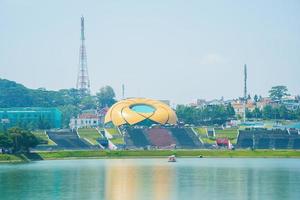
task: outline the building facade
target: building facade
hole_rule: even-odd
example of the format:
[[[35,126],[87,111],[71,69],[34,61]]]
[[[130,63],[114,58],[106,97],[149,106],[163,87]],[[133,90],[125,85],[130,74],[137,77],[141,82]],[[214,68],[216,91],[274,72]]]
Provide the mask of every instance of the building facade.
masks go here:
[[[70,123],[69,125],[71,129],[86,128],[96,127],[99,126],[100,122],[98,115],[90,113],[84,113],[75,118],[71,118]]]
[[[57,128],[61,128],[62,115],[60,110],[56,108],[31,107],[21,107],[19,108],[0,108],[0,119],[1,127],[4,128],[8,128],[16,126],[32,129],[42,129]]]

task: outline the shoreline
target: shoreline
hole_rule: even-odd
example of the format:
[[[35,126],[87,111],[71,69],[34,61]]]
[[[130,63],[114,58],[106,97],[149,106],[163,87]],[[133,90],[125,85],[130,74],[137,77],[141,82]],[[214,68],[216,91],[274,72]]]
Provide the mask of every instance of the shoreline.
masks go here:
[[[101,151],[94,150],[86,151],[79,150],[75,151],[51,151],[47,152],[43,151],[37,152],[33,152],[29,154],[20,154],[16,155],[6,154],[0,154],[0,164],[5,163],[24,163],[33,161],[50,160],[93,159],[121,159],[119,158],[127,159],[162,158],[166,158],[171,155],[174,155],[179,158],[245,158],[300,158],[300,150],[253,150],[255,151],[247,150],[206,150],[200,149],[202,150],[121,150],[111,151],[107,150]]]

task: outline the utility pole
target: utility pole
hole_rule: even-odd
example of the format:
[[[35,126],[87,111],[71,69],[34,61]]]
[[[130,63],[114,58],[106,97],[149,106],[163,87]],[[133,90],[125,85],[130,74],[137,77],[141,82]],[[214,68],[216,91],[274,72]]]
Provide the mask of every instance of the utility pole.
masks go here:
[[[125,99],[125,86],[126,85],[122,84],[122,99]]]

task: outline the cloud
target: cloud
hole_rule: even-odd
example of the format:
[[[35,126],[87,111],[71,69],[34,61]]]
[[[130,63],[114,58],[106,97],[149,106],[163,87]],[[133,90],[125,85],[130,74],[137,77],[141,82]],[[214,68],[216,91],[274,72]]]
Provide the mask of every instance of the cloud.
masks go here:
[[[226,61],[225,60],[221,55],[215,54],[207,54],[203,56],[200,60],[200,64],[203,65],[209,65],[222,64]]]

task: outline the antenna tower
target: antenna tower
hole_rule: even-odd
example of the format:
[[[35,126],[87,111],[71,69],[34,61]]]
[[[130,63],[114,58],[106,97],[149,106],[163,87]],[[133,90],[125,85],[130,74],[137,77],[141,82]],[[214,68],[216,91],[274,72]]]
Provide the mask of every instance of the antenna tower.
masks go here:
[[[245,123],[246,120],[246,112],[247,96],[247,66],[245,63],[244,68],[244,96],[243,101],[244,99],[243,104],[243,119]]]
[[[81,20],[81,37],[80,39],[81,41],[79,53],[79,69],[77,79],[77,83],[76,87],[80,92],[81,95],[90,94],[90,82],[88,73],[87,62],[87,57],[85,44],[84,27],[84,18],[82,15]]]

